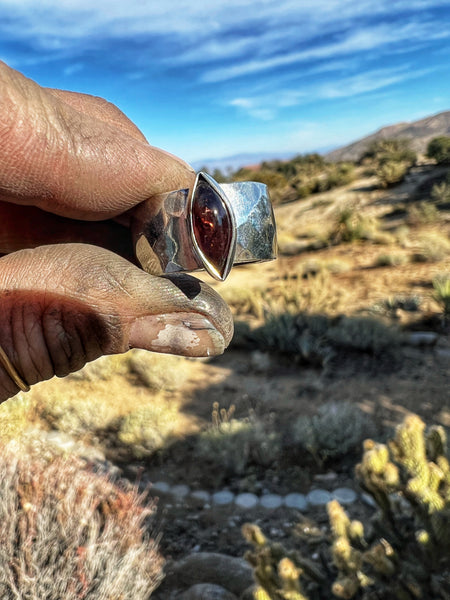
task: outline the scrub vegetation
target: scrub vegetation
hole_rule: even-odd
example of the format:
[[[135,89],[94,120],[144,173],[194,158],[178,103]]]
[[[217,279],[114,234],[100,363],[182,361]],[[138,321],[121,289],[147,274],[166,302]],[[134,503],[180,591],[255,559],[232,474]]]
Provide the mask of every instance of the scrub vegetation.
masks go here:
[[[0,406],[2,545],[0,556],[0,588],[5,598],[155,598],[161,600],[206,598],[187,591],[189,578],[181,578],[170,593],[160,586],[163,558],[169,558],[168,581],[174,562],[213,552],[234,560],[245,555],[253,570],[254,585],[238,592],[225,586],[235,569],[216,559],[225,576],[199,581],[225,590],[220,598],[235,600],[351,598],[367,600],[449,598],[449,477],[446,444],[450,422],[448,381],[450,372],[450,214],[449,137],[430,142],[426,156],[417,156],[403,139],[373,143],[355,163],[330,163],[318,155],[299,156],[290,161],[272,161],[214,177],[221,180],[258,180],[267,184],[275,204],[280,254],[277,261],[235,268],[225,284],[212,283],[230,305],[235,321],[235,337],[222,358],[190,359],[133,351],[124,355],[99,359],[69,377],[43,382]],[[293,509],[244,515],[160,500],[156,514],[153,498],[140,495],[148,482],[163,480],[199,491],[268,494],[308,493],[313,488],[351,487],[360,497],[354,505],[311,508],[307,516]],[[207,569],[197,569],[202,576],[211,577],[211,554]],[[361,502],[363,492],[372,497],[372,503]]]

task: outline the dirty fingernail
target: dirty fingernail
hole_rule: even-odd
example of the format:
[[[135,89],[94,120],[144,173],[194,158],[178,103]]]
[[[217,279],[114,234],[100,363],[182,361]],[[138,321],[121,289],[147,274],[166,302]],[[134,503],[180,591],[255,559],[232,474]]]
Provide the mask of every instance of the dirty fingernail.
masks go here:
[[[158,315],[149,315],[136,319],[130,327],[129,347],[146,349],[157,352],[175,354],[194,357],[214,356],[223,353],[225,346],[225,342],[223,336],[211,323],[205,316],[195,313],[170,313]]]

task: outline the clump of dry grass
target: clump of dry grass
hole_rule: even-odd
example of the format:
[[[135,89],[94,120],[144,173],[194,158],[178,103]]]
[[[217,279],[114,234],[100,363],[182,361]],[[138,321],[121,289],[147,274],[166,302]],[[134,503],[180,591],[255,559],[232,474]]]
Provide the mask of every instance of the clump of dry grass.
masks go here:
[[[441,217],[440,212],[434,203],[424,201],[413,205],[409,208],[407,218],[407,223],[411,225],[418,225],[431,224],[435,223],[439,221]]]
[[[375,266],[380,267],[394,267],[403,265],[409,263],[409,258],[407,255],[398,253],[383,253],[377,257],[375,262]]]
[[[48,462],[36,454],[31,454],[22,446],[16,444],[1,448],[0,504],[0,597],[27,600],[106,600],[112,598],[127,600],[146,600],[161,580],[163,561],[157,550],[157,544],[148,534],[148,520],[154,512],[154,505],[129,484],[126,488],[105,475],[92,472],[80,461],[74,458],[58,458]]]
[[[16,396],[0,404],[0,443],[6,443],[11,440],[22,436],[24,433],[36,419],[36,413],[34,403],[30,395],[19,392]]]
[[[156,391],[163,390],[172,391],[181,387],[187,378],[189,371],[189,361],[183,357],[150,352],[143,350],[137,350],[135,349],[126,354],[126,363],[129,371],[138,377],[139,382],[146,387]]]
[[[3,421],[0,440],[17,437],[31,427],[57,430],[83,441],[95,445],[101,443],[108,453],[120,453],[133,456],[149,455],[167,439],[177,421],[176,403],[169,406],[163,394],[178,389],[186,379],[189,371],[189,359],[134,350],[124,355],[101,358],[87,365],[80,371],[70,376],[71,386],[57,379],[36,387],[28,395],[19,394],[0,407],[0,417]]]
[[[172,435],[177,418],[177,408],[166,402],[160,402],[144,406],[126,415],[120,422],[117,435],[118,444],[122,459],[124,456],[140,459],[150,456],[165,446]]]
[[[363,215],[356,206],[349,204],[339,210],[335,217],[335,222],[330,232],[330,241],[335,244],[346,242],[352,242],[360,240],[373,240],[379,229],[379,224],[376,218]]]
[[[221,290],[221,296],[230,307],[235,316],[251,316],[260,319],[263,317],[265,311],[268,308],[267,301],[268,292],[261,288],[256,287],[252,288],[240,287],[227,287]]]
[[[427,232],[422,234],[419,239],[419,249],[414,255],[414,259],[418,262],[437,262],[444,259],[450,255],[450,240],[448,236],[433,230],[432,232]]]

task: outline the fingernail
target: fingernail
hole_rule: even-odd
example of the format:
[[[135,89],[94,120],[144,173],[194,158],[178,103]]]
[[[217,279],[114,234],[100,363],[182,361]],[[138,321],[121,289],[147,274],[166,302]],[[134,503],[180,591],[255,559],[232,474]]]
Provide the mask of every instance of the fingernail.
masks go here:
[[[157,352],[176,354],[185,356],[198,357],[212,356],[222,354],[225,348],[225,342],[223,336],[211,323],[206,317],[197,313],[170,313],[159,315],[148,315],[137,319],[131,324],[129,339],[130,347],[146,349]]]

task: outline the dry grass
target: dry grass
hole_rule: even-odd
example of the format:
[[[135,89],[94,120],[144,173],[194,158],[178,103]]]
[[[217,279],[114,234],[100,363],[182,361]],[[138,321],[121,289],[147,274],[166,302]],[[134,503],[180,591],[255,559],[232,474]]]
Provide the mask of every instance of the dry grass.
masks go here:
[[[116,597],[125,600],[146,600],[162,579],[162,559],[152,538],[147,535],[148,521],[154,511],[154,505],[132,487],[122,487],[103,474],[96,474],[83,467],[83,463],[73,458],[55,460],[48,462],[35,453],[31,454],[22,446],[16,444],[1,448],[0,506],[0,597],[5,599],[36,600],[109,600]]]
[[[440,233],[439,231],[430,231],[421,234],[418,241],[419,245],[418,251],[414,254],[414,259],[419,262],[437,262],[443,260],[449,256],[450,256],[450,240],[448,235]]]

